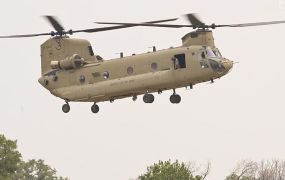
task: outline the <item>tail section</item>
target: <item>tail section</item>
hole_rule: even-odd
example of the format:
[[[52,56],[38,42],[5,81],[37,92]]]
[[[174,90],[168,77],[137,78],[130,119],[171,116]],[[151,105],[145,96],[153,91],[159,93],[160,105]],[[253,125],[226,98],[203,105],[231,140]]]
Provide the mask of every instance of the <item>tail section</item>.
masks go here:
[[[92,62],[97,61],[94,55],[90,42],[86,40],[69,38],[67,37],[56,37],[48,40],[41,45],[41,70],[42,76],[52,71],[51,62],[54,61],[61,61],[76,54],[77,54],[81,57],[87,62]]]

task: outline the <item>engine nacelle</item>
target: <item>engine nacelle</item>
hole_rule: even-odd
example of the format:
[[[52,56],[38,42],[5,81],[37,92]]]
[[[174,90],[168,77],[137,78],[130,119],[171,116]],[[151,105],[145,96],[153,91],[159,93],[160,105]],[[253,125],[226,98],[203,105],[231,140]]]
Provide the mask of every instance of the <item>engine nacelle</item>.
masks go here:
[[[54,69],[61,69],[66,70],[75,69],[79,68],[83,66],[85,62],[83,58],[82,58],[77,54],[75,54],[71,56],[59,61],[51,61],[51,68]]]

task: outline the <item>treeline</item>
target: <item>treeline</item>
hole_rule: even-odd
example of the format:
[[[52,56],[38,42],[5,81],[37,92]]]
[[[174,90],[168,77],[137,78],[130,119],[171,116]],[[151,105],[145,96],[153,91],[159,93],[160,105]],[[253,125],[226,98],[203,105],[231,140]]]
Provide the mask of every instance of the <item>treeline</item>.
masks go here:
[[[27,162],[23,161],[21,153],[17,150],[17,142],[15,141],[10,140],[6,139],[4,135],[0,135],[0,180],[68,180],[68,178],[58,177],[56,174],[56,170],[45,164],[43,160],[37,160],[33,159],[28,161]]]
[[[43,160],[35,160],[23,161],[21,153],[17,149],[17,143],[18,142],[6,139],[4,135],[0,135],[0,180],[69,180],[65,177],[57,176],[56,170],[45,164]],[[160,161],[146,168],[146,172],[135,179],[131,180],[204,180],[208,179],[211,168],[211,164],[209,162],[204,166],[198,166],[194,163],[189,162],[187,163],[177,161],[179,160],[173,161],[170,160],[166,161]],[[239,162],[236,166],[223,180],[285,180],[285,161],[275,159],[275,160],[255,162],[257,161],[246,160]]]

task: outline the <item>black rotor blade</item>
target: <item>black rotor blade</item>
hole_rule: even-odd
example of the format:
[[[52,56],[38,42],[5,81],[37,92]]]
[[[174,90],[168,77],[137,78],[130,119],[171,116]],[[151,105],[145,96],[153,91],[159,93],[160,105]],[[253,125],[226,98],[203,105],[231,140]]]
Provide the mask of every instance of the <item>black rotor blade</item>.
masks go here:
[[[191,24],[196,27],[201,27],[205,24],[196,16],[198,15],[192,14],[187,14],[185,15]]]
[[[163,27],[163,25],[160,25],[156,26],[155,23],[160,23],[174,21],[178,19],[179,18],[175,18],[171,19],[167,19],[163,20],[152,21],[141,23],[120,23],[104,22],[96,22],[94,23],[101,24],[109,24],[118,25],[120,26],[115,26],[102,28],[103,32],[105,30],[109,30],[125,28],[137,26],[140,26],[142,24],[146,26]],[[101,28],[96,28],[99,29]]]
[[[115,24],[119,26],[104,27],[100,28],[94,28],[82,30],[79,30],[73,31],[74,33],[81,32],[93,33],[94,32],[99,32],[111,30],[126,28],[137,26],[138,25],[130,25],[129,23],[129,25]],[[167,19],[163,20],[151,21],[145,23],[159,23],[173,21],[177,20],[177,18],[173,18],[171,19]]]
[[[105,22],[95,22],[98,24],[110,24],[117,25],[132,26],[143,26],[158,27],[176,28],[187,27],[193,27],[193,25],[182,25],[166,24],[160,24],[144,23],[121,23]]]
[[[160,20],[145,22],[141,22],[144,23],[151,23],[149,24],[156,23],[161,23],[165,22],[174,21],[178,19],[179,18],[173,18],[171,19]],[[106,22],[95,22],[93,23],[102,24],[138,24],[136,23],[120,23]]]
[[[0,36],[0,38],[20,38],[31,37],[44,36],[51,35],[51,33],[42,33],[38,34],[33,34],[19,35],[12,35],[4,36]]]
[[[109,27],[95,28],[80,30],[70,31],[73,33],[84,32],[88,33],[99,32],[118,29],[132,27],[134,26],[130,26],[122,25],[120,26],[113,26]],[[52,35],[56,35],[54,31],[54,33],[50,32],[52,33],[48,33],[32,34],[20,35],[16,35],[0,36],[0,38],[17,38],[32,37],[41,36]],[[173,21],[177,20],[177,18],[172,18],[174,19],[169,19],[153,21],[147,22],[148,23],[159,23]],[[62,30],[59,32],[63,32],[63,29],[61,28]],[[52,16],[51,19],[54,19]],[[58,25],[60,26],[59,23]]]
[[[249,23],[236,24],[220,25],[216,25],[216,27],[246,27],[257,26],[272,25],[277,24],[281,24],[285,23],[285,21],[268,21],[270,22],[265,22]]]
[[[62,25],[60,24],[56,18],[57,17],[51,16],[43,16],[49,21],[47,22],[51,22],[50,23],[54,28],[57,32],[62,32],[64,29]]]
[[[134,25],[128,24],[130,25],[115,24],[120,26],[103,27],[101,28],[94,28],[90,29],[80,30],[73,31],[73,33],[82,32],[92,33],[95,32],[99,32],[111,30],[126,28],[131,27],[137,26],[138,25]],[[149,24],[155,23],[159,23],[173,21],[177,20],[177,18],[173,18],[171,19],[167,19],[163,20],[151,21],[145,23],[151,23]]]

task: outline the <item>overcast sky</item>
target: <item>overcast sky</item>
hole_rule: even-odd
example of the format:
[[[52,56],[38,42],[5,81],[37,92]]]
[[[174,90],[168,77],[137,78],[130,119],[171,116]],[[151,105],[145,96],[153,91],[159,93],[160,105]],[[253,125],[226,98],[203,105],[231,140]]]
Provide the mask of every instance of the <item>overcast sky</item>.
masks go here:
[[[177,159],[184,162],[193,161],[200,163],[212,162],[212,170],[209,179],[220,180],[227,176],[239,160],[244,159],[258,160],[276,158],[285,159],[284,127],[285,87],[284,83],[285,71],[284,47],[285,37],[285,24],[260,27],[221,29],[214,30],[216,44],[224,56],[240,63],[235,65],[231,73],[212,84],[207,83],[195,86],[191,91],[182,88],[176,91],[183,97],[180,105],[172,105],[169,101],[171,90],[160,95],[155,94],[155,102],[151,104],[144,104],[141,96],[135,104],[130,98],[116,101],[112,104],[108,102],[100,103],[100,113],[95,115],[90,112],[91,103],[71,103],[71,111],[68,115],[61,112],[63,101],[54,97],[37,82],[40,75],[40,46],[48,37],[43,37],[20,39],[0,39],[1,58],[0,133],[11,139],[17,139],[19,148],[25,160],[35,158],[42,158],[48,164],[57,169],[60,175],[69,177],[73,180],[89,179],[112,180],[126,180],[136,177],[146,171],[146,167],[160,160]],[[196,1],[192,0],[146,0],[142,1],[126,0],[110,1],[82,0],[78,1],[56,0],[43,1],[39,0],[10,0],[1,2],[0,20],[1,24],[0,35],[49,32],[53,29],[42,19],[40,15],[57,15],[67,30],[98,27],[93,21],[117,21],[138,22],[177,17],[187,13],[199,13],[204,22],[220,24],[278,20],[285,20],[285,0],[241,0],[237,1],[219,0]],[[156,45],[158,49],[181,45],[180,38],[192,29],[170,29],[137,27],[128,29],[90,34],[75,34],[73,38],[82,38],[90,40],[96,53],[107,59],[118,57],[119,51],[127,54],[147,52],[151,46]],[[188,23],[181,18],[177,23]]]

